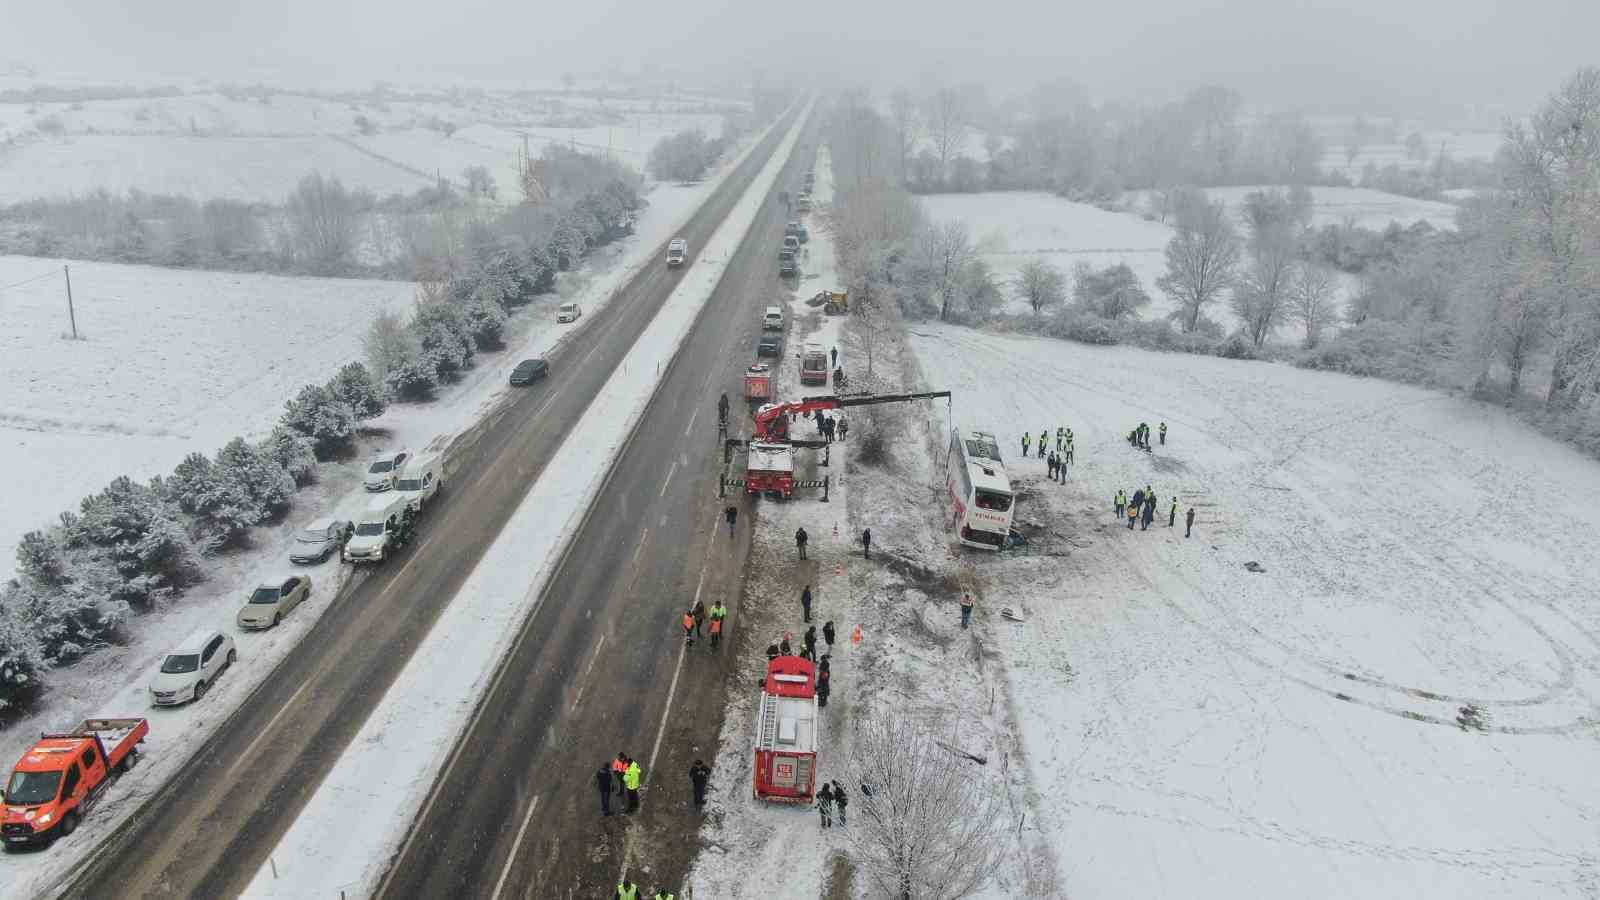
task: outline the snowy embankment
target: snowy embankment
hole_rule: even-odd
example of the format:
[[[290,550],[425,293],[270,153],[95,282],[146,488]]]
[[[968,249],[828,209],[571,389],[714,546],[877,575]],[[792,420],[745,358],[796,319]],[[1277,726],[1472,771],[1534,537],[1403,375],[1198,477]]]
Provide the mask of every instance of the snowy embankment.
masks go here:
[[[246,896],[298,898],[340,890],[369,894],[404,837],[423,800],[524,622],[534,609],[544,585],[654,393],[661,376],[715,288],[791,154],[810,111],[802,114],[772,157],[630,351],[623,368],[612,375],[405,668],[274,851],[275,866],[261,867]]]
[[[1044,830],[1060,862],[1062,894],[1075,898],[1238,896],[1461,898],[1591,897],[1600,860],[1600,610],[1591,601],[1600,573],[1600,467],[1492,409],[1425,390],[1273,365],[994,335],[935,325],[912,325],[910,341],[929,383],[954,390],[956,424],[998,434],[1031,546],[999,558],[965,551],[981,591],[978,620],[1005,664]],[[1073,427],[1077,460],[1066,485],[1048,482],[1043,460],[1015,458],[1023,431]],[[1159,497],[1157,523],[1133,533],[1112,521],[1111,495],[1149,485]],[[1123,435],[1140,421],[1170,426],[1169,440],[1149,454],[1130,448]],[[1003,604],[1023,614],[1020,625],[992,615]],[[1197,510],[1194,537],[1185,540],[1183,514]],[[1181,502],[1176,528],[1166,526],[1172,496]]]
[[[803,489],[788,503],[759,500],[744,593],[734,611],[740,671],[732,684],[757,685],[765,675],[764,647],[787,636],[797,651],[806,628],[797,597],[809,585],[820,651],[831,653],[831,701],[821,714],[818,778],[842,782],[855,800],[853,824],[821,830],[816,811],[751,798],[753,726],[757,693],[747,689],[731,697],[715,760],[699,857],[686,882],[696,896],[788,900],[860,895],[869,882],[851,855],[863,845],[861,797],[845,772],[857,723],[891,709],[921,721],[941,721],[945,740],[995,761],[972,775],[1005,790],[1007,818],[1024,810],[1019,771],[1004,770],[1004,750],[1011,745],[1004,701],[995,704],[998,670],[984,670],[981,645],[959,629],[955,595],[919,575],[937,568],[920,560],[946,560],[937,520],[941,481],[937,435],[927,434],[924,403],[847,410],[849,437],[833,446],[826,469],[819,451],[797,453],[797,478],[832,477],[829,504],[820,503],[820,490]],[[920,387],[901,368],[902,346],[885,336],[874,350],[874,377],[867,378],[866,352],[848,318],[825,317],[802,301],[822,289],[842,286],[824,213],[811,220],[802,287],[788,302],[790,333],[785,359],[777,367],[778,396],[785,399],[823,392],[798,383],[798,365],[789,361],[806,341],[837,349],[853,390],[893,391]],[[1047,848],[1018,851],[1009,843],[1008,865],[980,897],[1016,897],[1052,880]],[[829,153],[818,155],[815,197],[824,212],[833,195]],[[863,465],[856,462],[875,429],[887,439],[887,461]],[[874,529],[874,559],[863,560],[857,538],[863,525]],[[807,561],[798,561],[793,534],[803,526],[810,536]],[[814,420],[800,419],[791,426],[796,437],[816,439]],[[823,624],[832,621],[839,641],[830,647],[821,639]],[[858,624],[864,632],[859,647],[850,641]],[[896,561],[914,559],[915,576]]]
[[[254,549],[217,558],[208,580],[165,607],[131,621],[125,643],[102,649],[76,665],[54,670],[34,709],[0,734],[0,764],[9,765],[31,745],[31,736],[93,716],[150,715],[151,729],[141,766],[119,781],[72,838],[60,842],[48,853],[8,856],[0,863],[7,875],[0,897],[27,897],[60,880],[118,824],[186,765],[190,756],[320,619],[348,573],[334,560],[309,569],[314,591],[278,628],[259,634],[237,634],[232,619],[249,588],[292,571],[287,559],[294,531],[319,515],[353,519],[367,504],[358,463],[320,465],[318,482],[295,495],[293,509],[279,525],[253,531]],[[592,254],[578,271],[562,274],[557,293],[542,297],[510,319],[504,352],[481,354],[463,381],[444,389],[433,404],[395,405],[368,426],[385,434],[382,446],[443,449],[495,406],[506,391],[508,372],[520,359],[545,354],[582,328],[642,266],[659,264],[659,246],[679,230],[763,137],[753,134],[740,155],[723,160],[714,176],[693,187],[658,186],[637,222],[635,235]],[[209,451],[235,433],[249,434],[254,415],[268,428],[285,398],[304,381],[325,380],[341,364],[360,355],[360,328],[352,325],[327,347],[308,341],[304,349],[322,368],[297,366],[265,380],[277,386],[278,394],[260,399],[258,408],[222,401],[194,420],[220,436],[207,444],[192,439],[150,462],[166,472],[191,448]],[[162,655],[193,630],[203,626],[223,628],[237,639],[239,659],[200,703],[177,708],[150,709],[146,686]],[[340,304],[321,293],[327,285],[348,288],[350,280],[294,279],[75,263],[73,269],[107,270],[122,279],[144,276],[185,289],[157,295],[201,310],[210,279],[252,286],[248,295],[279,315],[321,304],[323,321]],[[77,474],[53,469],[73,445],[68,438],[101,439],[73,432],[59,435],[50,455],[21,455],[15,463],[41,482],[69,485],[47,516],[16,522],[22,531],[41,526],[80,495],[101,487],[110,475],[85,488],[72,487]],[[164,391],[123,400],[127,403],[179,403],[220,375],[209,367],[185,368],[168,362],[151,374],[166,379]],[[174,316],[186,326],[183,346],[192,347],[233,332],[197,311]],[[162,327],[148,316],[127,316],[129,365],[136,365],[138,329]],[[587,314],[570,326],[554,323],[556,306],[568,300],[579,302]],[[124,299],[152,295],[130,280],[117,292]],[[70,391],[45,392],[41,375],[35,374],[42,395],[67,402]],[[264,341],[286,332],[262,326],[255,334]],[[51,357],[36,350],[23,358],[41,365]],[[357,460],[378,444],[363,442]],[[281,357],[300,347],[279,347]],[[113,462],[124,450],[106,451]]]

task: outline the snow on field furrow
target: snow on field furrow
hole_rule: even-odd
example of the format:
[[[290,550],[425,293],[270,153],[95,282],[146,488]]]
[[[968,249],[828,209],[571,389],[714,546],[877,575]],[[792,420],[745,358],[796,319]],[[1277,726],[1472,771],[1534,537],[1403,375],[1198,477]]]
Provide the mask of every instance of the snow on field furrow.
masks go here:
[[[1038,460],[1007,462],[1014,482],[1030,490],[1017,517],[1046,526],[1027,555],[979,562],[976,571],[988,594],[1002,594],[1029,619],[998,634],[1032,774],[1045,797],[1044,822],[1060,857],[1067,896],[1579,897],[1597,864],[1600,652],[1584,585],[1595,581],[1600,469],[1494,410],[1412,388],[1273,366],[1000,336],[920,324],[909,338],[927,378],[955,389],[964,425],[992,429],[1015,456],[1022,432],[1067,425],[1075,429],[1077,462],[1066,485],[1049,483]],[[1162,499],[1154,527],[1131,533],[1111,520],[1110,495],[1150,483]],[[1128,447],[1124,433],[1140,420],[1171,426],[1170,444],[1148,455]],[[1199,510],[1193,539],[1166,525],[1168,496]]]

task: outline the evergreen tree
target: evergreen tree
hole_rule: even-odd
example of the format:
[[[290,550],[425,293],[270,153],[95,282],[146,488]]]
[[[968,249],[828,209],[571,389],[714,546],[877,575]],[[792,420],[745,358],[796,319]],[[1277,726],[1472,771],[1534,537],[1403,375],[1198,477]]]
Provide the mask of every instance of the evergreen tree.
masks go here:
[[[281,419],[283,425],[298,432],[311,440],[318,459],[328,459],[350,444],[356,432],[356,416],[350,407],[333,396],[328,389],[317,385],[306,385],[294,400],[287,402],[285,412]]]
[[[350,408],[358,421],[375,418],[383,414],[386,406],[383,394],[366,366],[359,362],[352,362],[345,365],[326,386],[330,394]]]
[[[260,445],[262,451],[287,472],[297,485],[308,484],[314,477],[317,463],[312,442],[303,435],[279,424]]]

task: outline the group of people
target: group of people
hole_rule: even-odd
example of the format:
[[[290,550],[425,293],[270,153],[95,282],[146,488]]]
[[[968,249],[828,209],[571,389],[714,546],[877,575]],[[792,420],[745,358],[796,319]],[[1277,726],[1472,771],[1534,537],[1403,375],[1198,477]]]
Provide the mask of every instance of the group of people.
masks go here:
[[[826,707],[831,690],[831,652],[837,635],[832,620],[823,624],[822,637],[827,645],[827,652],[817,653],[818,632],[814,625],[809,625],[802,637],[799,657],[815,663],[817,667],[817,679],[816,690],[819,707]],[[766,653],[769,663],[780,656],[794,655],[790,632],[785,632],[777,642],[769,644]]]
[[[639,886],[624,876],[617,886],[613,900],[640,900]],[[676,900],[675,895],[664,888],[658,887],[654,893],[646,896],[648,900]]]
[[[1054,445],[1052,449],[1052,435],[1047,429],[1041,429],[1037,441],[1037,457],[1043,459],[1048,455],[1055,458],[1063,464],[1073,463],[1073,444],[1074,438],[1072,429],[1068,427],[1059,427],[1054,430]],[[1030,450],[1035,444],[1031,434],[1025,431],[1021,439],[1022,447],[1022,456],[1027,459],[1030,455]]]
[[[838,823],[843,828],[847,823],[847,810],[849,799],[847,792],[837,780],[824,783],[816,798],[816,807],[820,814],[822,829],[831,827],[836,807]]]
[[[802,525],[797,528],[794,538],[797,549],[798,559],[807,560],[807,547],[809,539],[809,534]],[[859,540],[863,548],[864,558],[870,559],[870,550],[872,539],[870,528],[864,528]],[[732,520],[730,520],[730,537],[732,526]],[[809,621],[809,613],[807,613],[807,621]]]
[[[686,646],[692,646],[702,634],[702,629],[709,620],[710,647],[714,649],[719,648],[723,627],[727,614],[727,609],[719,598],[708,611],[702,600],[696,600],[694,606],[685,612],[680,621],[685,634]]]
[[[1133,530],[1137,524],[1143,530],[1147,530],[1155,519],[1158,503],[1157,497],[1151,486],[1147,484],[1143,489],[1136,490],[1130,499],[1125,490],[1118,490],[1113,499],[1115,513],[1119,521],[1126,519],[1128,530]],[[1174,527],[1178,515],[1179,505],[1177,498],[1173,497],[1170,503],[1168,522],[1168,527]],[[1195,513],[1192,505],[1185,513],[1186,531],[1185,538],[1191,536]]]
[[[1128,434],[1128,440],[1131,446],[1148,451],[1152,450],[1150,439],[1151,429],[1147,423],[1141,422]],[[1165,445],[1168,427],[1165,422],[1160,422],[1157,431],[1160,445]]]
[[[600,767],[596,774],[596,782],[600,795],[602,816],[612,816],[611,801],[613,791],[619,795],[619,803],[625,802],[624,813],[635,813],[639,807],[639,794],[642,772],[636,761],[623,752],[619,752],[614,760]]]

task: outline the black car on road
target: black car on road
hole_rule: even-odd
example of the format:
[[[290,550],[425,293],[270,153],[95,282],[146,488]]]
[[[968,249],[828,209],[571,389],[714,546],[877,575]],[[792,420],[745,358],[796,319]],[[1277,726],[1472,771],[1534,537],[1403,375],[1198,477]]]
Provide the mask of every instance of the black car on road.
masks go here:
[[[776,357],[780,355],[783,342],[782,334],[763,334],[759,340],[756,350],[758,357]]]
[[[541,358],[524,360],[519,363],[513,371],[510,377],[510,385],[515,386],[525,386],[548,375],[549,369],[547,362]]]

